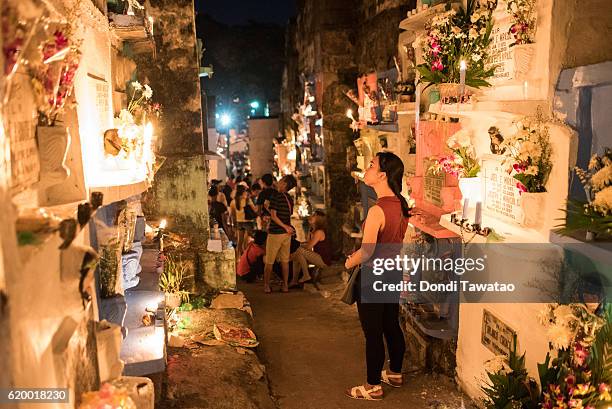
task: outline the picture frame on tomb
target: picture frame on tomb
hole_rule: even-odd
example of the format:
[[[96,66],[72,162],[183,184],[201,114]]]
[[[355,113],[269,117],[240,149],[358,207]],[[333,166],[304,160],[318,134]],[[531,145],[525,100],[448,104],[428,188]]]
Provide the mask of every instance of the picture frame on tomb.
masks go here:
[[[520,202],[520,192],[516,185],[517,181],[507,170],[509,165],[504,162],[504,156],[492,154],[487,154],[482,156],[481,167],[481,174],[484,181],[484,198],[483,211],[487,214],[506,222],[519,224],[522,221],[523,213]]]

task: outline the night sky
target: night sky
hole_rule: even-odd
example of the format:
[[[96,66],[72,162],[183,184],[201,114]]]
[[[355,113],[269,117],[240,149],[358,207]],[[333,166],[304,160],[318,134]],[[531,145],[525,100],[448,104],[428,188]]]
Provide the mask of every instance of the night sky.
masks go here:
[[[250,20],[263,23],[275,23],[284,25],[291,16],[295,15],[295,0],[267,0],[263,1],[257,0],[195,0],[196,10],[200,13],[210,14],[214,19],[220,22],[232,25],[247,23]]]

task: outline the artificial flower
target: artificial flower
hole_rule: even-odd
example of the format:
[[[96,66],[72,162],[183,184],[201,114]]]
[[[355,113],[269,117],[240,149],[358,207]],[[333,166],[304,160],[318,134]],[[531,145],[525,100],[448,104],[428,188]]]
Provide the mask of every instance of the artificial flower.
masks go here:
[[[592,175],[591,180],[591,184],[594,188],[599,190],[603,188],[612,184],[612,165],[607,165],[598,170],[595,174]]]
[[[444,67],[440,59],[436,60],[432,63],[432,71],[441,71],[445,68]]]
[[[598,391],[600,395],[599,400],[609,401],[612,400],[611,389],[609,385],[605,383],[600,383],[599,388],[598,386]]]
[[[605,187],[606,188],[595,193],[595,197],[591,205],[599,212],[604,215],[612,212],[612,186]]]
[[[131,84],[135,91],[139,91],[143,89],[142,84],[139,83],[141,82],[136,81],[132,81]]]
[[[153,93],[153,92],[149,85],[147,84],[145,84],[144,87],[143,95],[146,99],[150,99],[152,97]]]

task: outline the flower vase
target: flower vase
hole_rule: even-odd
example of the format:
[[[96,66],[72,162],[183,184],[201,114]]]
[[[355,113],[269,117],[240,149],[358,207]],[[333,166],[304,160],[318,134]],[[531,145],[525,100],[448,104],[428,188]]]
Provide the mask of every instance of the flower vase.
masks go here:
[[[512,47],[513,52],[514,64],[514,73],[515,79],[522,81],[525,80],[529,72],[531,71],[536,50],[536,45],[532,43],[533,44],[524,44],[516,45]]]
[[[68,128],[64,126],[37,126],[37,137],[39,150],[40,166],[40,173],[41,185],[47,187],[59,184],[66,180],[70,174],[70,169],[65,164],[71,140]]]
[[[527,192],[522,192],[520,200],[521,208],[523,213],[521,225],[528,228],[538,229],[541,228],[545,219],[546,212],[547,194],[546,192],[533,193]]]
[[[459,188],[462,194],[463,200],[468,199],[470,203],[470,206],[475,206],[476,202],[482,202],[482,181],[481,177],[474,177],[468,178],[464,177],[459,179]]]

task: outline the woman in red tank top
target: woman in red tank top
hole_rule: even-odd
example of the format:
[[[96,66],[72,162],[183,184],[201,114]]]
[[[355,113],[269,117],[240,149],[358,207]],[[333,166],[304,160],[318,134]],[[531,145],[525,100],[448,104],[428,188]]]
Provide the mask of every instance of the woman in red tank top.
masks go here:
[[[405,198],[401,195],[404,167],[400,158],[389,152],[379,152],[372,161],[365,174],[364,182],[375,190],[378,199],[376,205],[369,209],[363,228],[364,233],[361,248],[346,259],[345,267],[348,269],[378,258],[394,258],[399,252],[408,224],[410,210]],[[363,291],[357,301],[359,316],[366,342],[367,383],[349,389],[345,392],[350,398],[370,400],[379,400],[383,398],[381,381],[393,387],[400,387],[403,383],[402,366],[405,349],[405,343],[403,333],[399,324],[399,297],[392,302],[388,302],[389,297],[386,293],[380,300],[364,302]],[[371,270],[363,269],[359,287],[365,288],[363,283],[371,283],[373,278]],[[401,273],[396,271],[383,273],[380,277],[395,280],[401,280]],[[386,340],[390,361],[389,370],[383,370],[385,355],[384,339]]]

